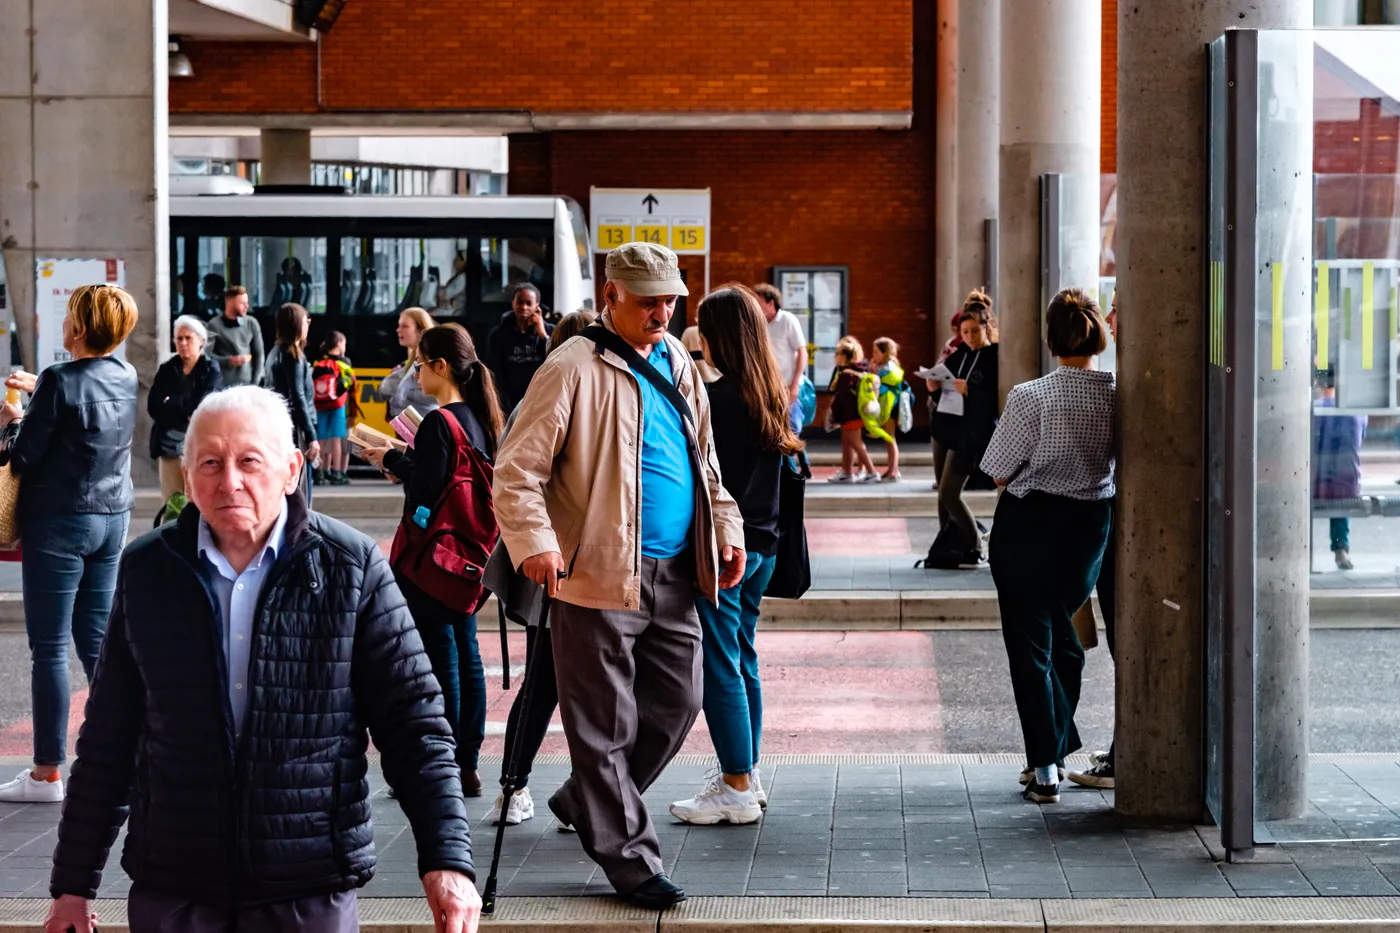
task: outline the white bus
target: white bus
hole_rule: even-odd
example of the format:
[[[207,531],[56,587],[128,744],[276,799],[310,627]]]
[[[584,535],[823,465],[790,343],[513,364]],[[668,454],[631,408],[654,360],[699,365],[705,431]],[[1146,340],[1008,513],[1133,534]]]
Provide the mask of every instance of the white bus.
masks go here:
[[[544,307],[560,314],[595,305],[593,258],[583,213],[575,201],[561,197],[405,197],[321,193],[309,194],[172,195],[169,203],[172,312],[210,318],[222,311],[224,289],[239,284],[247,289],[252,308],[271,346],[273,314],[286,301],[301,304],[312,314],[312,350],[330,330],[347,334],[349,356],[362,383],[361,398],[405,355],[394,334],[400,310],[423,306],[440,322],[457,321],[468,328],[485,358],[487,334],[508,311],[514,291],[527,282],[539,290]],[[373,403],[367,405],[370,423],[379,421]]]

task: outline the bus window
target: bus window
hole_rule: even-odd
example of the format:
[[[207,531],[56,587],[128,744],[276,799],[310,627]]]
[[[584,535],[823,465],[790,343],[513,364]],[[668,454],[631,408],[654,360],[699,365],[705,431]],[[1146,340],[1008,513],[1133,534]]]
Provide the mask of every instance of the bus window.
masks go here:
[[[198,241],[196,262],[199,285],[198,313],[211,318],[224,310],[223,294],[229,282],[228,239],[223,237],[201,237]]]
[[[240,284],[247,288],[252,309],[269,315],[282,305],[289,302],[302,305],[313,315],[325,314],[327,298],[326,277],[327,238],[243,237],[240,242],[241,272]]]
[[[509,303],[514,287],[529,282],[544,291],[547,283],[551,279],[548,237],[511,237],[507,238],[483,237],[480,241],[481,282],[480,301],[485,304]]]
[[[346,237],[341,240],[342,277],[340,299],[342,315],[393,315],[409,307],[424,307],[436,317],[460,316],[465,309],[469,241],[459,238],[388,238]]]

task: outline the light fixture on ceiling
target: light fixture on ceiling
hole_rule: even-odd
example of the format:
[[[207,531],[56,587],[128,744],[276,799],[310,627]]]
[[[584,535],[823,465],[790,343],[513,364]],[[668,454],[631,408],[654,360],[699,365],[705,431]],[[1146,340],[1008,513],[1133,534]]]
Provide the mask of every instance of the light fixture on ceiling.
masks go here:
[[[183,50],[178,37],[170,37],[168,44],[168,76],[186,78],[194,76],[194,70],[190,60]]]

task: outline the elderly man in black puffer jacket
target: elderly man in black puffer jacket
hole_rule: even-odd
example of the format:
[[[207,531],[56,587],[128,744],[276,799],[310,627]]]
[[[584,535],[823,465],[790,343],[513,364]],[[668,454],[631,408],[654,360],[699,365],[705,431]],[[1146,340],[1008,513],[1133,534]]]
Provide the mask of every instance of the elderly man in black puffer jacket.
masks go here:
[[[474,931],[479,913],[466,812],[439,685],[387,563],[372,540],[336,521],[308,511],[297,489],[302,464],[284,402],[263,388],[238,387],[208,396],[190,421],[183,469],[192,503],[177,520],[133,542],[122,557],[110,626],[91,687],[54,852],[48,930],[89,933],[95,921],[88,902],[97,894],[107,853],[129,811],[131,820],[121,864],[133,881],[128,903],[130,931],[276,930],[330,933],[357,929],[356,890],[371,879],[375,864],[367,786],[367,729],[382,755],[383,770],[413,828],[425,891],[440,931]]]

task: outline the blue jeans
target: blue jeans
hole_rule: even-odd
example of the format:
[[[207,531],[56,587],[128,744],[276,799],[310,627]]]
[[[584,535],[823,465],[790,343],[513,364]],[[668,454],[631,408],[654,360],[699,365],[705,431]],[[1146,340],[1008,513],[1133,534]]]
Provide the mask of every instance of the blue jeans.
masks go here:
[[[71,514],[28,517],[21,522],[23,598],[27,633],[32,660],[31,684],[34,730],[34,763],[41,766],[62,764],[65,760],[70,704],[68,643],[71,636],[89,683],[92,679],[113,603],[120,554],[124,548],[130,512],[114,514]]]
[[[1350,550],[1349,537],[1350,522],[1348,517],[1334,517],[1330,519],[1329,532],[1331,550]]]
[[[717,608],[704,599],[696,601],[703,632],[704,710],[708,727],[723,772],[732,775],[748,774],[757,764],[762,730],[762,698],[755,635],[761,599],[774,571],[777,556],[761,557],[750,553],[743,581],[739,586],[719,591]]]

